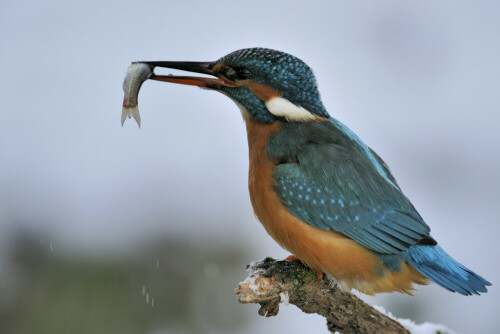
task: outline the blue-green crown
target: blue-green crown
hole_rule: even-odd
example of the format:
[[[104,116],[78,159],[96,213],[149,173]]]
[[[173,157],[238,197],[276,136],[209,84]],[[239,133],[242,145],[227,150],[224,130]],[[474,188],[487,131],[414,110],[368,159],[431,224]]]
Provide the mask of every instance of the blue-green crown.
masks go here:
[[[310,67],[300,59],[292,55],[280,51],[263,48],[249,48],[235,51],[219,59],[216,63],[224,63],[234,69],[244,68],[249,70],[251,74],[251,80],[255,82],[267,85],[283,94],[283,97],[293,103],[306,109],[310,112],[322,117],[329,117],[329,116],[321,101],[314,74]],[[275,118],[267,109],[263,103],[246,87],[240,87],[236,88],[226,88],[225,91],[248,109],[252,116],[258,120],[268,123],[274,122]]]

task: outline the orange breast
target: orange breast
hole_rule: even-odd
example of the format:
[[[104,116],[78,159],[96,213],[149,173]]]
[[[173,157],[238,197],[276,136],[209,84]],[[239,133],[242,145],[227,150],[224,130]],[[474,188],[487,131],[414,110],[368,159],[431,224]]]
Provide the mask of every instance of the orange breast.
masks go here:
[[[337,232],[319,229],[300,220],[288,212],[273,189],[272,171],[275,165],[266,157],[265,149],[272,133],[279,130],[279,121],[270,125],[257,123],[247,118],[246,122],[249,146],[250,163],[249,174],[249,188],[251,201],[256,215],[266,230],[281,246],[289,251],[313,269],[326,273],[332,276],[347,289],[355,288],[364,293],[371,294],[382,292],[398,291],[408,293],[412,290],[412,283],[425,284],[425,278],[409,265],[402,263],[402,270],[398,272],[392,272],[386,269],[374,252],[366,248]]]

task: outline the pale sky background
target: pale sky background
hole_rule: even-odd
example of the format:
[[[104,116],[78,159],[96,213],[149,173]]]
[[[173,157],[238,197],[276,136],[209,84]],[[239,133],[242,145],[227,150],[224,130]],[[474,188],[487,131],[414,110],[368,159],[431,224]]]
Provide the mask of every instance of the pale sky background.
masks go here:
[[[494,333],[500,326],[499,261],[500,139],[499,127],[500,47],[500,3],[496,1],[228,1],[45,1],[2,1],[0,5],[0,100],[2,104],[0,132],[0,245],[8,245],[13,232],[20,228],[51,235],[56,249],[72,251],[112,252],[146,242],[155,234],[168,234],[191,240],[211,240],[215,243],[241,244],[254,252],[248,262],[270,256],[281,258],[287,255],[265,232],[253,215],[247,191],[248,155],[245,129],[238,108],[223,95],[194,88],[150,81],[144,84],[139,99],[143,128],[129,120],[121,127],[122,80],[129,63],[136,60],[214,60],[236,49],[258,46],[284,50],[306,61],[315,71],[323,101],[329,113],[350,127],[387,162],[404,191],[433,230],[432,234],[449,254],[493,283],[488,294],[466,298],[433,285],[420,288],[415,297],[387,294],[370,301],[397,313],[397,307],[414,303],[421,308],[421,321],[437,322],[463,333]],[[272,319],[259,318],[252,307],[253,327],[243,328],[241,333],[253,333],[258,328],[293,333],[327,333],[323,318],[302,314],[292,305]],[[181,227],[165,223],[171,215],[186,221]]]

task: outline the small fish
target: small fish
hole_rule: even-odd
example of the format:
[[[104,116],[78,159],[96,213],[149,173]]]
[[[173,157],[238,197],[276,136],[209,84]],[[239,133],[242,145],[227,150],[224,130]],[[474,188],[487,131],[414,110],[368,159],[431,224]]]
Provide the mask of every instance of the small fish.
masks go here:
[[[133,116],[140,128],[141,122],[140,114],[138,108],[138,96],[142,83],[152,76],[152,69],[149,65],[142,63],[132,63],[127,70],[127,72],[123,84],[124,96],[121,120],[122,127],[127,117],[130,118]]]

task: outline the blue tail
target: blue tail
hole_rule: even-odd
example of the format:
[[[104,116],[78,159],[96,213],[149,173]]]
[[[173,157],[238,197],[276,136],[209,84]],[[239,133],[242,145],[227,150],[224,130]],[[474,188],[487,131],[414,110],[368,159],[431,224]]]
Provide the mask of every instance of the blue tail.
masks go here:
[[[447,290],[465,295],[479,294],[487,292],[486,286],[490,286],[490,283],[456,261],[451,257],[438,245],[434,246],[420,245],[416,245],[410,247],[404,254],[404,258],[417,270],[422,274]]]

